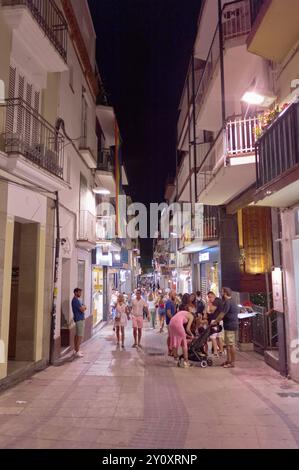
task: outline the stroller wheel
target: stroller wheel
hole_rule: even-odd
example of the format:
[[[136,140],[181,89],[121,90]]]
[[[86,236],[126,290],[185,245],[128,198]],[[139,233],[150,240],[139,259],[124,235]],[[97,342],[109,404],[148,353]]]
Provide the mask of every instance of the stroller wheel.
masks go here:
[[[209,365],[208,364],[207,360],[203,360],[200,362],[200,366],[203,368],[205,368]]]
[[[207,365],[211,367],[212,365],[213,367],[213,360],[210,358],[208,358],[207,361]]]

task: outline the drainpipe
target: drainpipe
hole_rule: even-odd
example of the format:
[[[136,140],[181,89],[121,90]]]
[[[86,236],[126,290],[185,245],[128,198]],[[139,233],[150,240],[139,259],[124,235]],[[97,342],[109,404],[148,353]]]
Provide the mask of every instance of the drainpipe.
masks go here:
[[[222,128],[224,129],[226,118],[225,97],[225,86],[224,65],[224,46],[223,35],[222,14],[223,10],[222,9],[221,0],[218,0],[218,18],[219,38],[220,60],[221,82],[221,95],[222,117]]]
[[[55,254],[54,277],[53,295],[53,299],[51,316],[50,339],[50,346],[49,363],[52,364],[54,363],[54,340],[56,321],[57,302],[58,288],[58,273],[59,269],[60,247],[60,235],[59,212],[59,199],[58,190],[55,193],[56,198],[55,199],[56,223],[56,231]]]
[[[193,146],[194,168],[194,183],[195,199],[195,203],[197,203],[197,170],[196,172],[197,164],[197,158],[196,137],[196,121],[195,100],[195,92],[196,94],[195,85],[195,67],[194,52],[193,50],[192,57],[192,94],[193,116]]]

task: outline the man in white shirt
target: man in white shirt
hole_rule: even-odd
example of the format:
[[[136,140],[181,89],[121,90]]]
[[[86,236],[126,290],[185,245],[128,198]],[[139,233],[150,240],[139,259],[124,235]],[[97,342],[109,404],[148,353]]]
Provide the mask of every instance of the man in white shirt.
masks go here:
[[[141,341],[143,322],[143,309],[146,309],[148,319],[149,317],[149,313],[148,306],[146,301],[142,299],[140,290],[137,290],[136,296],[137,297],[132,300],[132,308],[131,313],[132,317],[133,329],[134,342],[133,347],[141,347]],[[138,333],[138,342],[137,339],[137,331]]]

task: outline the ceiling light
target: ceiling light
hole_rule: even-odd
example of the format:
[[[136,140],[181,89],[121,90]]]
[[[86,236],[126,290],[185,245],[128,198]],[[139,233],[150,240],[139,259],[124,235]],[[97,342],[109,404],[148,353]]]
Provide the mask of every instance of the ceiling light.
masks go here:
[[[93,192],[96,194],[105,195],[109,195],[111,194],[109,190],[105,188],[97,187],[93,189]]]

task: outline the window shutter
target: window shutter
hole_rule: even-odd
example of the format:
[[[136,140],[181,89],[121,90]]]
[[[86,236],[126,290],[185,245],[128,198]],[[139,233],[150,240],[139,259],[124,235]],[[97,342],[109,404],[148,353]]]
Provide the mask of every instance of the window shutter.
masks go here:
[[[10,66],[9,71],[9,77],[8,98],[12,100],[15,96],[16,78],[16,68]],[[13,132],[14,122],[14,106],[12,105],[8,105],[7,109],[6,124],[6,131],[7,133],[11,133]]]

